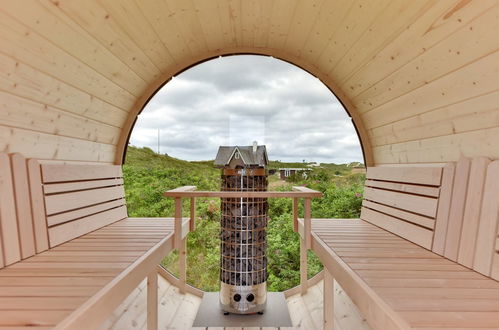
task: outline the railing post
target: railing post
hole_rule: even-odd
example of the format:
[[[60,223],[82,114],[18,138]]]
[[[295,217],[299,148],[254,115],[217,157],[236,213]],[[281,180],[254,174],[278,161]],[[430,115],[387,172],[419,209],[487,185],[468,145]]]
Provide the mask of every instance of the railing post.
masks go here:
[[[307,249],[311,249],[311,198],[304,198],[304,224],[303,222],[304,228],[304,236],[306,247]]]
[[[180,249],[178,250],[179,254],[179,292],[183,295],[186,291],[186,279],[187,257],[186,252],[187,246],[187,238],[182,239],[182,240]]]
[[[176,196],[175,201],[175,227],[174,234],[175,236],[174,241],[175,247],[178,251],[179,257],[179,291],[182,295],[185,293],[186,279],[186,268],[187,264],[186,255],[186,238],[182,238],[182,198]]]
[[[190,212],[190,231],[194,231],[195,229],[196,208],[196,197],[191,197]]]
[[[294,232],[298,232],[298,210],[299,198],[293,198],[293,224]]]
[[[324,277],[323,282],[324,280],[323,295],[323,308],[324,330],[334,330],[334,277],[326,267],[324,267]]]
[[[180,248],[182,237],[182,198],[180,197],[176,197],[175,200],[175,205],[174,226],[174,245],[177,250],[181,249]]]
[[[303,295],[307,293],[308,287],[308,259],[307,252],[311,247],[311,198],[304,198],[304,217],[303,221],[304,233],[304,237],[300,237],[300,280],[301,294]]]
[[[158,277],[157,270],[155,269],[147,276],[147,330],[156,330],[158,327]]]
[[[308,272],[307,251],[306,244],[303,238],[300,237],[300,289],[301,295],[303,295],[307,293],[308,287]]]

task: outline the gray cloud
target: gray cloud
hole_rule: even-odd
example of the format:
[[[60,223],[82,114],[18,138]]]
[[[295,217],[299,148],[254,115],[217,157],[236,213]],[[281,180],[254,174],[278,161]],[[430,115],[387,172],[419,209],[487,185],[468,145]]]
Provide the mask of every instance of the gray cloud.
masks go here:
[[[343,163],[362,160],[362,153],[356,133],[349,117],[335,97],[319,80],[302,70],[285,62],[268,57],[256,56],[231,56],[206,62],[184,72],[165,85],[151,100],[139,117],[131,137],[131,145],[144,146],[157,150],[157,135],[160,128],[161,152],[178,158],[190,160],[214,159],[219,145],[240,144],[250,144],[254,139],[268,146],[270,159],[286,161],[311,161]]]

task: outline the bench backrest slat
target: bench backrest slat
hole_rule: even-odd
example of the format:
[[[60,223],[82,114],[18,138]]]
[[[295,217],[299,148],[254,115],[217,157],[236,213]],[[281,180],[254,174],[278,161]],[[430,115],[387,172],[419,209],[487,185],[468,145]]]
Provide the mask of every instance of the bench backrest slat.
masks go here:
[[[445,248],[445,241],[446,237],[452,198],[453,185],[455,173],[455,163],[448,163],[443,167],[442,181],[439,198],[439,203],[436,220],[433,240],[432,251],[443,256]]]
[[[473,269],[485,275],[499,279],[499,266],[498,253],[499,249],[496,245],[498,234],[499,210],[499,159],[488,164],[484,188],[482,205],[476,242],[475,255],[473,265]]]
[[[19,233],[17,221],[17,215],[14,194],[13,179],[10,158],[8,154],[0,154],[0,227],[2,260],[0,264],[1,267],[6,266],[21,260],[21,251],[19,239]]]
[[[18,225],[21,254],[22,259],[29,257],[35,254],[34,228],[33,227],[31,205],[28,180],[26,159],[20,154],[16,153],[11,155],[11,161],[16,207],[17,219]]]
[[[431,250],[433,239],[433,231],[438,211],[441,180],[442,180],[442,167],[390,167],[372,167],[367,169],[367,179],[365,184],[363,205],[360,218],[375,225]]]
[[[462,226],[467,195],[469,176],[471,161],[467,158],[461,158],[457,163],[456,167],[453,187],[451,207],[449,215],[448,226],[446,235],[444,256],[454,261],[457,261]]]
[[[127,213],[121,166],[113,165],[74,165],[42,164],[41,168],[44,202],[50,248],[127,217]]]
[[[45,210],[45,206],[41,175],[41,169],[38,160],[34,159],[29,159],[27,162],[27,166],[29,183],[33,222],[36,252],[41,253],[49,248],[48,231]]]
[[[397,182],[433,186],[440,186],[442,171],[442,167],[434,167],[430,166],[424,167],[421,166],[417,167],[402,167],[383,166],[379,167],[368,167],[366,178],[376,180]]]
[[[463,265],[469,268],[473,268],[473,265],[478,229],[480,221],[480,216],[486,175],[488,166],[490,163],[490,159],[483,157],[477,157],[472,160],[470,172],[466,202],[459,246],[458,257],[458,262]]]

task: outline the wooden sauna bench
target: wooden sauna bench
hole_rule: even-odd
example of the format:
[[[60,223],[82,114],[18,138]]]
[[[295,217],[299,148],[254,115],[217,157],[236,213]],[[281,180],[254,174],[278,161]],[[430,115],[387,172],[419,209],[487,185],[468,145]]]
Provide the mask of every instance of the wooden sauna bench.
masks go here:
[[[0,211],[1,237],[0,255],[0,329],[15,327],[74,329],[96,329],[107,317],[137,286],[144,278],[148,277],[148,329],[154,329],[157,321],[157,265],[173,249],[174,223],[172,218],[127,218],[121,166],[40,164],[35,160],[26,161],[21,155],[0,154],[0,196],[2,204]]]
[[[325,266],[324,309],[325,329],[332,329],[333,290],[333,279],[337,281],[354,302],[373,329],[499,329],[499,281],[499,261],[496,244],[499,197],[499,161],[492,162],[484,158],[462,159],[456,164],[448,164],[444,167],[378,167],[368,168],[362,210],[360,219],[312,219],[311,246]]]

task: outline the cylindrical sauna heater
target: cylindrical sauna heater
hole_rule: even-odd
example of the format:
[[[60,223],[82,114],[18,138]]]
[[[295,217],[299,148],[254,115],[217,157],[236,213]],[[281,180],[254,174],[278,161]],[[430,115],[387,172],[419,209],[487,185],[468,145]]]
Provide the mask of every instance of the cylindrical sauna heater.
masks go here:
[[[249,314],[263,311],[266,305],[266,282],[267,278],[266,235],[268,203],[266,198],[222,198],[221,203],[222,216],[221,221],[221,262],[220,277],[221,281],[220,302],[222,310],[227,313]],[[241,168],[222,168],[221,191],[266,191],[268,183],[266,169],[262,167],[245,167]]]

